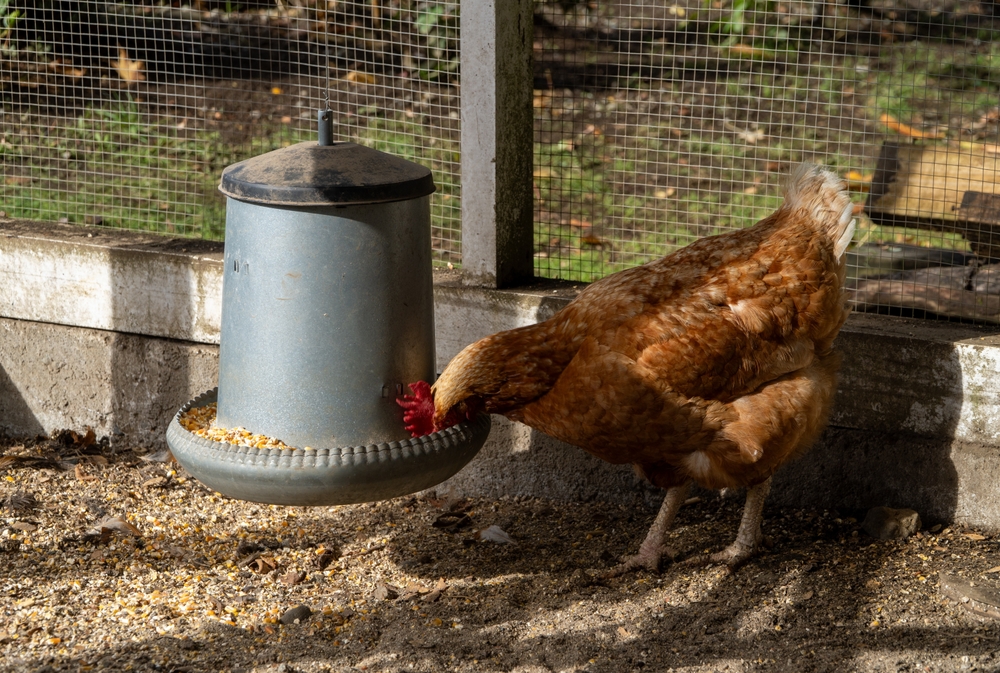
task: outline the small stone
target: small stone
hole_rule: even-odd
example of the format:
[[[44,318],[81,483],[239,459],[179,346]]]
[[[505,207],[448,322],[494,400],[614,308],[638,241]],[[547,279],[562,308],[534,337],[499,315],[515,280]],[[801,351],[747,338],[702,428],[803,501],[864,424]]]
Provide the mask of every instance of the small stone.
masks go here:
[[[288,610],[280,617],[279,621],[283,624],[288,625],[303,621],[309,618],[312,614],[311,610],[307,605],[301,604]]]
[[[324,545],[320,550],[317,550],[317,556],[315,562],[317,568],[321,571],[325,569],[334,561],[341,557],[342,553],[338,546],[332,545],[328,547]]]
[[[871,536],[883,540],[902,540],[912,535],[921,529],[920,515],[915,511],[910,509],[895,509],[887,507],[876,507],[869,510],[862,525],[863,530]]]
[[[383,582],[378,582],[372,595],[379,600],[393,600],[398,597],[398,590],[394,587]]]
[[[254,542],[247,540],[241,540],[237,546],[236,553],[238,557],[243,557],[248,556],[254,553],[263,551],[264,547]]]

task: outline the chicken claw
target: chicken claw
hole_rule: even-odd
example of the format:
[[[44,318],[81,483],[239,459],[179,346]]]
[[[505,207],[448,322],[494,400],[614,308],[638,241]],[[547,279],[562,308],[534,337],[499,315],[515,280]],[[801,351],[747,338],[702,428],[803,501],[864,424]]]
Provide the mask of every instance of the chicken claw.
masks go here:
[[[706,565],[712,563],[722,563],[734,570],[751,558],[757,553],[762,538],[761,527],[763,505],[770,490],[771,480],[769,477],[766,481],[748,488],[744,510],[738,533],[735,541],[723,550],[711,555],[705,554],[694,556],[684,561],[684,565]]]
[[[664,539],[680,507],[686,499],[690,483],[674,487],[668,489],[656,518],[649,530],[637,554],[625,558],[622,563],[616,566],[602,576],[606,579],[616,577],[638,569],[645,569],[655,573],[659,572],[661,560],[665,556],[673,560],[675,555],[671,549],[664,544]]]
[[[640,547],[639,553],[625,557],[622,562],[602,575],[602,579],[609,579],[621,576],[635,570],[643,569],[653,573],[660,573],[661,562],[664,558],[673,559],[676,555],[672,549],[665,545],[661,545],[659,549]]]

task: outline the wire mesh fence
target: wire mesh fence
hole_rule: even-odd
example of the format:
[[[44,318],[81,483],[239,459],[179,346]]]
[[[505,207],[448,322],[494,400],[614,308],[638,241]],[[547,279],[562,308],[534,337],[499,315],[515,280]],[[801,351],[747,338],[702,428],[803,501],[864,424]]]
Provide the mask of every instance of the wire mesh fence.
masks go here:
[[[536,265],[539,275],[585,281],[654,259],[700,237],[752,225],[780,204],[780,183],[791,166],[804,159],[826,164],[845,177],[854,193],[859,226],[848,264],[856,305],[869,310],[996,322],[1000,316],[1000,232],[998,123],[1000,119],[1000,5],[992,3],[904,0],[800,2],[682,0],[677,2],[554,0],[537,5],[535,39],[536,185]]]
[[[804,159],[824,163],[849,180],[860,225],[849,258],[857,306],[877,311],[1000,322],[1000,206],[997,186],[1000,128],[1000,4],[986,0],[720,0],[536,0],[534,21],[535,197],[535,270],[539,276],[586,281],[659,257],[700,237],[751,225],[780,203],[780,183],[791,166]],[[315,110],[329,103],[335,118],[335,137],[367,144],[427,164],[439,188],[432,201],[433,248],[437,262],[460,264],[459,3],[455,0],[313,0],[237,2],[76,2],[0,0],[0,208],[10,216],[222,238],[225,205],[216,188],[222,168],[235,161],[314,136]]]
[[[432,200],[436,259],[457,262],[459,222],[458,17],[456,1],[343,2],[326,0],[292,3],[256,2],[197,2],[178,8],[166,3],[40,0],[32,3],[0,2],[0,17],[7,25],[0,33],[0,141],[0,208],[10,216],[126,228],[219,239],[224,231],[225,203],[216,189],[221,171],[233,162],[296,142],[316,139],[316,110],[329,104],[334,113],[335,139],[358,142],[425,163],[433,170],[438,189]]]

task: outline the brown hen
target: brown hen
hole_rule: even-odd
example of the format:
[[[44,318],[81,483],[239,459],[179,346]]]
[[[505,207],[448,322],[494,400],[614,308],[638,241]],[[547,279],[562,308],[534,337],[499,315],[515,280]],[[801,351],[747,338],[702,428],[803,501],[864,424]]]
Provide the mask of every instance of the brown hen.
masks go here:
[[[735,542],[708,559],[735,565],[750,557],[759,545],[761,514],[773,472],[782,464],[811,445],[825,426],[834,396],[839,359],[831,346],[849,311],[844,297],[845,252],[853,234],[852,204],[839,177],[808,163],[797,168],[788,180],[783,206],[752,228],[702,239],[655,262],[613,274],[587,287],[572,303],[546,322],[495,334],[468,346],[452,360],[432,388],[434,419],[424,418],[432,407],[426,393],[400,403],[410,407],[406,420],[417,433],[444,427],[482,411],[503,414],[614,464],[630,463],[653,484],[668,489],[662,507],[637,555],[627,558],[615,573],[641,567],[656,570],[665,552],[664,538],[692,480],[705,488],[749,487],[743,517]]]

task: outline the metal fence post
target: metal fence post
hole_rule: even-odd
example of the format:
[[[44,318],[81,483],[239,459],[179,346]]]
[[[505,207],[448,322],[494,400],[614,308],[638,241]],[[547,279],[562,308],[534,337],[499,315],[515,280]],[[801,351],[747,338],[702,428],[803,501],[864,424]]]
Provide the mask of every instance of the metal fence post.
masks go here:
[[[461,8],[461,110],[462,262],[465,283],[494,287],[512,286],[533,277],[533,229],[532,154],[533,150],[532,65],[532,0],[463,0]]]

